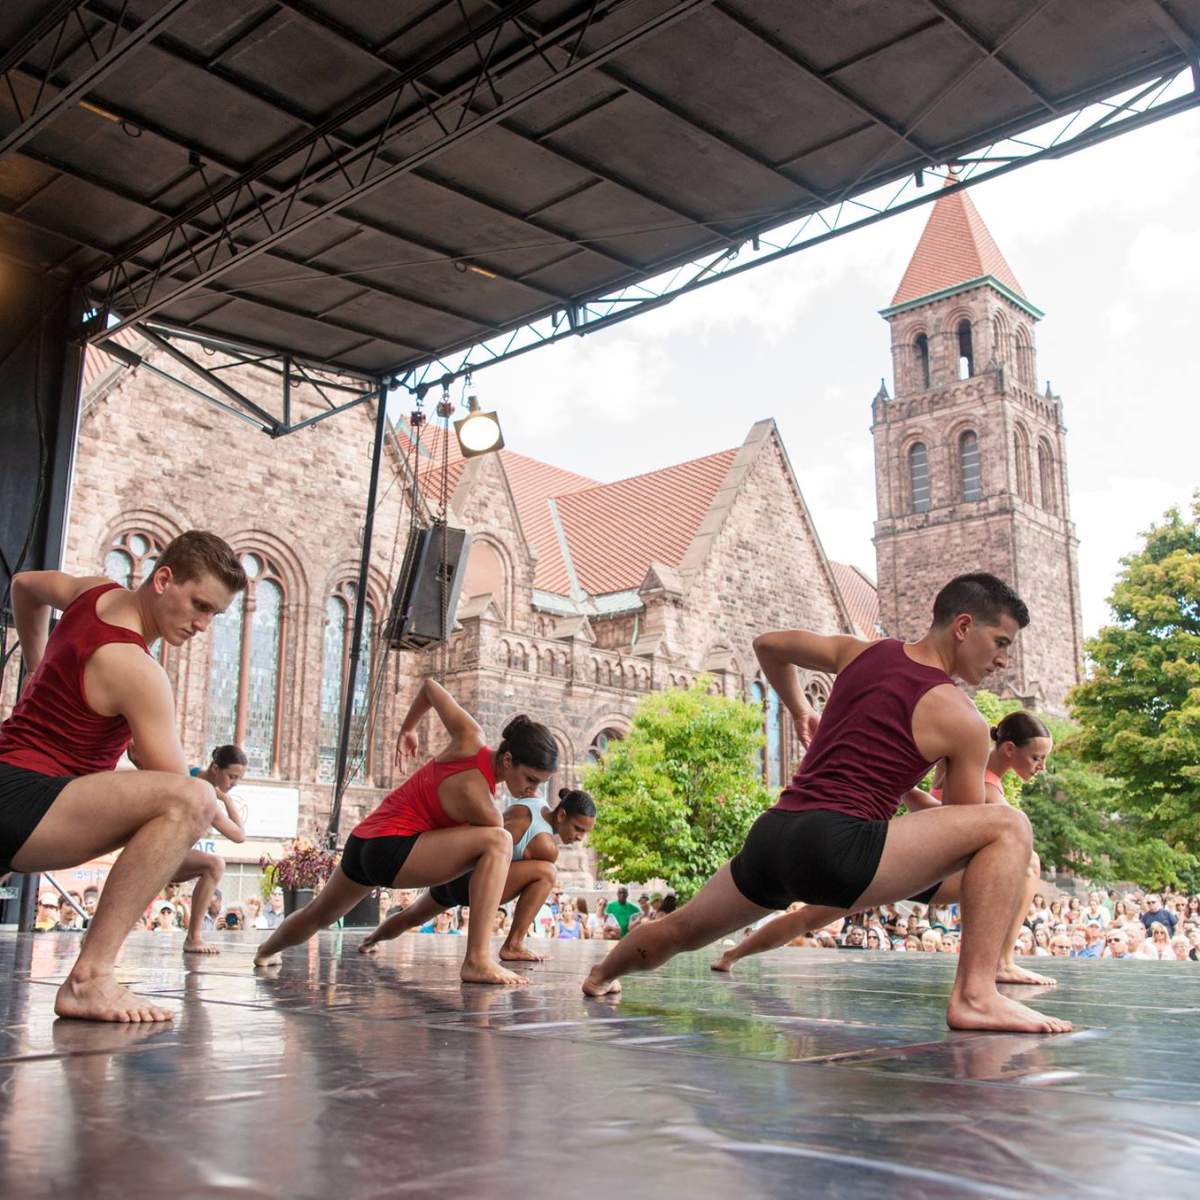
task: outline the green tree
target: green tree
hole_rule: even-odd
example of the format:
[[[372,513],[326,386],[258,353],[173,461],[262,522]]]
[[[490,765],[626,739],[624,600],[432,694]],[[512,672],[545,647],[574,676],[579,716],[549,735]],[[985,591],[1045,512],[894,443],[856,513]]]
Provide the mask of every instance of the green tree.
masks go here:
[[[751,823],[773,801],[762,781],[763,716],[760,708],[746,701],[710,695],[703,677],[686,690],[671,690],[643,697],[635,711],[628,737],[611,745],[603,760],[584,771],[583,784],[598,802],[598,819],[590,840],[606,876],[629,881],[664,878],[684,902],[740,847]]]
[[[1145,534],[1144,547],[1123,559],[1123,569],[1110,600],[1114,620],[1087,644],[1093,672],[1072,694],[1073,712],[1081,727],[1080,748],[1084,757],[1121,782],[1120,809],[1148,838],[1157,838],[1174,851],[1187,854],[1200,838],[1200,496],[1197,492],[1189,521],[1175,508]]]

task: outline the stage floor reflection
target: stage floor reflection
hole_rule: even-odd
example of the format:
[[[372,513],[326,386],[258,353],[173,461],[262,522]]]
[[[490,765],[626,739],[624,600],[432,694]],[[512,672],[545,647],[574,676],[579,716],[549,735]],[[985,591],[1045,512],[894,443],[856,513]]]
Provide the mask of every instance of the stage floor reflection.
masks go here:
[[[78,948],[78,934],[0,935],[0,1197],[16,1198],[383,1197],[689,1197],[924,1197],[1183,1196],[1194,1194],[1200,1155],[1200,969],[1189,963],[1038,960],[1061,980],[1059,990],[1037,993],[1037,1003],[1076,1022],[1076,1032],[1055,1038],[949,1033],[942,1018],[955,960],[941,955],[784,950],[741,964],[734,978],[711,973],[708,954],[684,955],[658,974],[629,978],[621,1003],[584,1001],[578,983],[605,944],[553,942],[523,991],[464,986],[456,978],[461,938],[407,934],[371,959],[358,955],[358,932],[330,933],[288,955],[276,976],[255,975],[249,935],[219,935],[220,957],[183,963],[178,935],[134,934],[122,957],[120,976],[177,1011],[167,1027],[118,1027],[55,1021],[52,998]]]

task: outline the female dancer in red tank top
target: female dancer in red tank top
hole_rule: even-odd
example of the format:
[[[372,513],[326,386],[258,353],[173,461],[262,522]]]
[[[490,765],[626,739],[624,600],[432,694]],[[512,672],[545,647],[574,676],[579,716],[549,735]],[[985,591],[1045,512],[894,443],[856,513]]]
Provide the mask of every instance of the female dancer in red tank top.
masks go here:
[[[1043,771],[1053,744],[1047,727],[1033,714],[1021,711],[1008,714],[991,732],[993,747],[984,772],[985,804],[1008,804],[1003,788],[1003,777],[1010,771],[1026,782]],[[738,960],[789,944],[793,939],[810,933],[848,914],[847,910],[808,904],[798,910],[781,914],[723,953],[711,966],[715,971],[728,972]],[[1024,902],[1018,907],[997,967],[996,983],[1056,986],[1056,979],[1027,970],[1015,962],[1015,942],[1033,895],[1040,883],[1041,862],[1035,852],[1030,858]],[[910,899],[917,902],[942,906],[960,901],[963,872],[959,872]],[[941,805],[944,767],[939,763],[929,794],[914,787],[904,798],[911,812]]]
[[[470,907],[479,913],[497,911],[512,853],[512,840],[493,801],[496,783],[503,782],[515,798],[531,797],[557,766],[557,746],[548,729],[519,715],[505,727],[498,750],[487,748],[479,724],[434,680],[426,680],[412,703],[402,725],[396,754],[400,764],[417,753],[416,726],[432,708],[452,740],[442,753],[424,763],[355,828],[347,840],[340,863],[321,892],[308,906],[290,915],[258,949],[255,966],[277,966],[284,949],[301,944],[351,910],[376,887],[419,888],[445,883],[471,871]],[[492,957],[489,937],[490,922],[481,920],[470,924],[460,978],[467,982],[524,986],[526,978],[500,966]]]

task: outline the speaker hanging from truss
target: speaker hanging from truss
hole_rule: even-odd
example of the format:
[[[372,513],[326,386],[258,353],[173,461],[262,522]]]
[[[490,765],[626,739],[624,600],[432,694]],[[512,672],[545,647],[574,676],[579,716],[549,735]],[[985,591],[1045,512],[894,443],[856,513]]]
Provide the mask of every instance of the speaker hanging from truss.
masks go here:
[[[420,650],[445,641],[452,631],[472,538],[465,530],[448,526],[441,520],[435,520],[430,526],[410,528],[403,562],[393,599],[387,630],[387,642],[393,649]]]

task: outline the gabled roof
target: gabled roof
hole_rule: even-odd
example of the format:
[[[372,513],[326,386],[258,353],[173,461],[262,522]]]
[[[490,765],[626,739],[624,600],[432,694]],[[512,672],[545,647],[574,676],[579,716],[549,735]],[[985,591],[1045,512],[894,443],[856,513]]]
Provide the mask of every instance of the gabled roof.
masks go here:
[[[830,564],[834,577],[859,636],[871,640],[876,640],[882,636],[879,627],[879,600],[876,586],[865,573],[856,567],[831,560]]]
[[[886,315],[896,309],[980,282],[995,282],[1009,297],[1024,307],[1031,308],[1020,284],[995,242],[966,190],[961,189],[942,193],[934,204],[923,232]],[[959,182],[954,176],[947,176],[946,186]]]
[[[557,507],[580,586],[591,596],[636,588],[642,583],[651,559],[678,566],[737,454],[737,449],[731,449],[639,476],[556,497]],[[539,563],[537,587],[564,594],[568,582],[566,574],[544,577]]]

